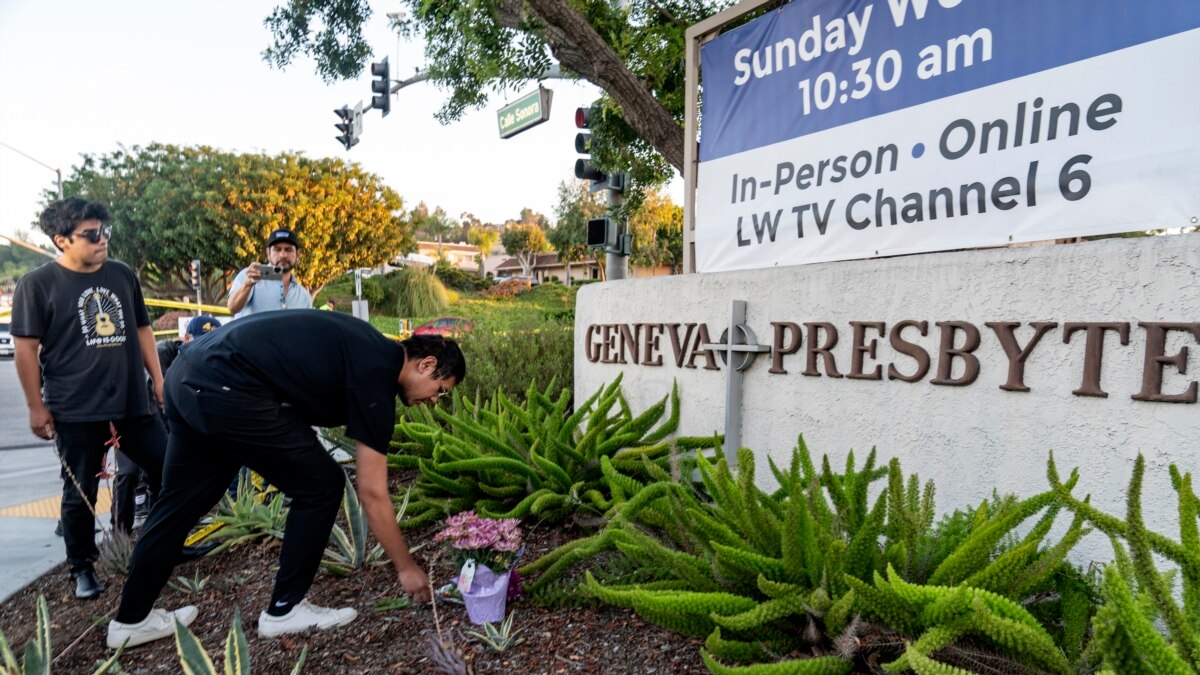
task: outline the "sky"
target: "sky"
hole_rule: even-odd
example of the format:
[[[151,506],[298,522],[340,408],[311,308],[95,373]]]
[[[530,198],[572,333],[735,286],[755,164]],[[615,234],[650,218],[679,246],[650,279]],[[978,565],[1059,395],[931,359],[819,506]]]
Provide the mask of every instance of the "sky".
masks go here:
[[[281,0],[0,0],[0,144],[0,226],[0,235],[30,229],[42,207],[41,192],[55,186],[55,167],[67,178],[82,154],[102,154],[154,142],[210,146],[233,152],[301,152],[310,157],[341,157],[377,174],[403,197],[406,209],[423,200],[432,209],[440,205],[453,219],[468,211],[486,222],[503,223],[528,206],[552,219],[559,182],[574,179],[574,110],[596,98],[598,89],[589,84],[547,79],[546,86],[554,91],[550,120],[508,139],[498,138],[496,110],[534,89],[534,85],[493,98],[487,106],[445,126],[433,118],[450,94],[425,81],[402,89],[393,97],[391,113],[384,119],[376,109],[366,113],[361,143],[347,152],[337,140],[335,108],[371,100],[369,64],[357,79],[326,85],[306,56],[284,70],[273,69],[260,56],[272,41],[263,21]],[[400,5],[378,0],[366,32],[377,61],[389,56],[393,79],[407,78],[425,63],[421,44],[399,40],[385,17]]]

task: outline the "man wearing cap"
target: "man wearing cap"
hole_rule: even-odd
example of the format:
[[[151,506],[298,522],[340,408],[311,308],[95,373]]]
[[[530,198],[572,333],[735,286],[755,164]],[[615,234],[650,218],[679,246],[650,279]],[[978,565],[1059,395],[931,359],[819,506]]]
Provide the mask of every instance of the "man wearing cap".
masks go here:
[[[282,279],[264,279],[256,263],[240,271],[234,280],[228,302],[229,311],[237,318],[267,311],[286,309],[305,309],[313,307],[311,295],[294,277],[293,272],[300,255],[299,238],[289,229],[280,228],[272,232],[268,238],[266,247],[268,264],[283,269]]]
[[[158,343],[157,348],[161,369],[164,374],[178,355],[182,346],[222,325],[220,321],[210,314],[202,314],[192,318],[187,324],[181,340],[166,340]]]

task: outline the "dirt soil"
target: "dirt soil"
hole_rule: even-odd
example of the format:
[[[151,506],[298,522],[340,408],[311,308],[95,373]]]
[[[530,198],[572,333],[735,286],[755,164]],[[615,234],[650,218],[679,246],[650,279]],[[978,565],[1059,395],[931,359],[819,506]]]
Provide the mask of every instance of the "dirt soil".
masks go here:
[[[303,673],[438,673],[429,659],[431,636],[436,635],[433,609],[429,604],[376,613],[376,601],[398,598],[402,592],[389,563],[343,578],[320,572],[307,598],[318,605],[357,608],[359,618],[348,626],[336,630],[272,639],[259,638],[256,632],[258,613],[266,606],[277,565],[279,541],[258,540],[175,568],[175,577],[208,579],[202,591],[192,594],[167,586],[156,606],[171,609],[190,604],[198,606],[200,615],[191,626],[221,672],[225,639],[239,610],[254,673],[289,673],[305,645],[309,649]],[[672,633],[645,621],[631,611],[616,608],[544,609],[524,599],[510,603],[515,626],[522,628],[525,641],[500,654],[462,634],[473,629],[461,604],[437,603],[443,634],[450,635],[475,673],[533,674],[582,673],[708,673],[698,653],[703,641]],[[19,658],[34,630],[37,596],[46,597],[52,624],[53,671],[59,673],[92,673],[97,662],[111,654],[105,647],[106,625],[115,613],[123,579],[99,572],[108,589],[93,601],[75,601],[65,566],[59,566],[0,605],[0,626]],[[120,667],[132,674],[181,672],[173,639],[168,638],[128,650],[120,656]],[[421,547],[414,553],[437,586],[448,582],[455,572],[432,539],[435,529],[405,533],[410,545]],[[552,528],[532,532],[526,536],[528,561],[582,533],[572,529]]]

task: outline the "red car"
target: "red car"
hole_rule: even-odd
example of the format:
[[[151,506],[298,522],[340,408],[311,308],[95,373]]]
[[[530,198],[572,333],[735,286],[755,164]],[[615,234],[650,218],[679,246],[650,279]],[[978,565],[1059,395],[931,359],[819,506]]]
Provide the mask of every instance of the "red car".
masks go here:
[[[464,318],[454,317],[442,317],[422,325],[413,330],[413,335],[440,335],[446,337],[452,337],[472,330],[472,322]]]

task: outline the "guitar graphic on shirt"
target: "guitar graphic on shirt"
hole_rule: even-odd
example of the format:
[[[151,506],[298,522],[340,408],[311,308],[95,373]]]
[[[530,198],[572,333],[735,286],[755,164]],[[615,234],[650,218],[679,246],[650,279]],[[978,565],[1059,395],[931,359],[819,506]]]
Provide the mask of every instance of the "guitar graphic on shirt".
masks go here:
[[[100,296],[98,292],[94,292],[93,296],[96,303],[97,311],[95,318],[96,325],[95,330],[98,335],[102,337],[108,337],[113,335],[116,331],[116,327],[111,318],[102,308]]]

